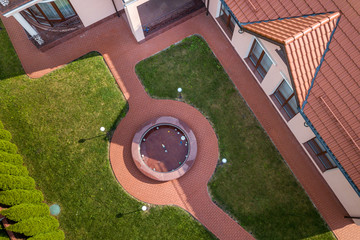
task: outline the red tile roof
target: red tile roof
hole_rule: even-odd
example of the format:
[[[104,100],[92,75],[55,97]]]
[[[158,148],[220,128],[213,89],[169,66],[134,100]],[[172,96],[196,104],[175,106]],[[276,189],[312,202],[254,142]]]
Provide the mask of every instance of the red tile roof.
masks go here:
[[[356,0],[291,0],[287,1],[275,0],[224,0],[237,18],[239,22],[244,23],[265,20],[306,15],[327,12],[341,12],[341,18],[337,29],[331,42],[329,52],[325,55],[325,60],[315,81],[304,110],[305,113],[351,178],[357,187],[360,188],[360,79],[360,23],[360,1]],[[300,47],[295,45],[293,48],[289,47],[291,51],[299,50],[302,51]],[[298,89],[301,85],[305,88],[310,83],[306,82],[299,83]],[[299,100],[304,98],[300,93]],[[303,91],[296,90],[298,93]],[[300,67],[300,73],[303,74]]]
[[[289,66],[300,106],[301,106],[304,102],[317,68],[319,65],[328,43],[330,39],[330,36],[336,26],[336,22],[341,13],[338,12],[334,13],[329,13],[310,16],[285,19],[263,22],[249,24],[242,27],[264,37],[271,39],[279,43],[284,45],[289,62]]]

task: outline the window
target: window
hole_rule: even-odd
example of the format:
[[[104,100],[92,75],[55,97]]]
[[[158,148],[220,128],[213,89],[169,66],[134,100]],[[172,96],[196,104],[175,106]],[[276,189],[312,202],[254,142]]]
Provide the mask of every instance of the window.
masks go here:
[[[49,26],[54,26],[54,24],[65,21],[70,18],[76,15],[76,14],[68,0],[51,0],[49,1],[44,1],[40,3],[34,5],[23,11],[22,13],[27,15],[27,16],[41,24]]]
[[[222,3],[219,16],[218,19],[218,21],[223,29],[225,31],[229,38],[231,38],[235,28],[236,22],[233,18],[230,13],[226,8],[224,4],[225,3]]]
[[[281,108],[288,118],[289,119],[293,118],[298,112],[298,110],[294,92],[292,88],[289,85],[286,80],[283,80],[282,82],[276,90],[273,95],[279,104]]]
[[[322,171],[325,171],[329,169],[335,168],[337,167],[335,163],[325,149],[317,138],[314,138],[305,143],[305,146],[306,144],[308,150],[311,154],[318,165]]]
[[[272,62],[268,55],[266,54],[264,50],[257,41],[255,39],[252,46],[248,57],[251,60],[249,61],[255,68],[255,69],[262,79],[263,79],[269,70],[272,65]]]

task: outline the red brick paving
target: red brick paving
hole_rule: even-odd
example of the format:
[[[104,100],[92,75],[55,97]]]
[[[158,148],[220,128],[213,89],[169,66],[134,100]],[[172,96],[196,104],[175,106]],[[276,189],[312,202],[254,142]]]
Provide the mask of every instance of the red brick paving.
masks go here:
[[[207,42],[268,134],[295,175],[302,185],[317,208],[338,239],[360,239],[360,227],[355,225],[351,220],[343,218],[346,212],[293,135],[290,131],[251,74],[211,17],[201,14],[141,44],[136,42],[128,27],[122,18],[114,18],[43,53],[36,49],[27,39],[21,27],[12,19],[5,19],[4,23],[6,27],[25,70],[32,77],[39,77],[91,51],[97,51],[101,53],[107,63],[129,104],[129,112],[116,128],[110,147],[110,160],[115,176],[127,192],[140,200],[150,203],[163,205],[167,204],[180,206],[189,212],[220,239],[250,239],[253,237],[213,203],[207,192],[207,184],[216,166],[219,156],[216,136],[210,124],[200,112],[185,103],[168,100],[159,100],[151,99],[145,92],[134,71],[136,63],[193,34],[200,34]],[[198,157],[193,167],[188,173],[178,180],[162,183],[156,182],[142,175],[135,166],[131,158],[131,139],[140,125],[150,119],[162,115],[169,115],[180,119],[187,123],[194,131],[198,141]]]

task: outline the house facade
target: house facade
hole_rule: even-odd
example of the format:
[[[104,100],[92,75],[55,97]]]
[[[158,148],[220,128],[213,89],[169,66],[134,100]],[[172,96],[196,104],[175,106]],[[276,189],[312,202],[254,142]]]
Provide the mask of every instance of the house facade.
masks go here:
[[[40,48],[69,34],[78,31],[120,12],[127,21],[135,39],[139,42],[144,41],[152,30],[156,30],[162,26],[164,22],[171,22],[204,6],[242,59],[274,107],[292,132],[315,166],[331,188],[351,217],[360,217],[360,79],[360,51],[360,25],[355,23],[360,17],[360,6],[356,1],[324,0],[279,1],[247,0],[183,0],[179,1],[151,0],[31,0],[0,0],[0,13],[6,17],[13,17],[19,22],[35,45]],[[360,226],[360,219],[353,218],[354,222]]]
[[[359,110],[360,106],[359,89],[359,61],[354,60],[359,58],[359,42],[347,39],[349,49],[342,46],[343,39],[351,36],[350,31],[356,32],[355,26],[349,25],[347,14],[356,13],[355,9],[340,3],[331,5],[321,5],[321,1],[313,1],[308,5],[303,6],[303,11],[299,12],[294,3],[286,3],[287,7],[275,0],[272,7],[265,1],[258,1],[212,0],[208,7],[210,13],[242,59],[282,118],[340,201],[350,216],[360,217],[360,147]],[[360,219],[353,218],[354,222],[359,225]],[[304,1],[296,4],[303,4],[311,1]]]

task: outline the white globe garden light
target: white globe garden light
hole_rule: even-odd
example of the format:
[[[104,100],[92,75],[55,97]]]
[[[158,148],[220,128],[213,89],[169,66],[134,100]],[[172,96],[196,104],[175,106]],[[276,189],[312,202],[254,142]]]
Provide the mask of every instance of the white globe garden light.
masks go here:
[[[104,132],[105,131],[105,127],[100,127],[100,131]]]
[[[178,88],[177,90],[180,94],[182,92],[182,88]]]
[[[147,206],[143,205],[145,206],[142,206],[141,210],[142,208],[142,211],[146,211],[147,210]]]
[[[223,158],[222,161],[223,164],[227,163],[227,159],[225,158]]]

